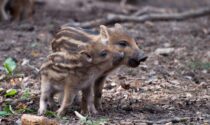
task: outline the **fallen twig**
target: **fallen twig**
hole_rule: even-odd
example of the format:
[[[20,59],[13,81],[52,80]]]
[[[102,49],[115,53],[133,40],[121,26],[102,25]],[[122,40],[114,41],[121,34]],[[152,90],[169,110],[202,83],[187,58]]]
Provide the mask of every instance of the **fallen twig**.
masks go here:
[[[138,10],[138,7],[131,5],[126,3],[126,0],[122,0],[120,3],[110,2],[112,3],[108,2],[95,1],[94,4],[87,4],[86,8],[86,12],[88,10],[94,9],[95,11],[95,9],[99,10],[103,10],[103,12],[107,12],[118,13],[127,13],[131,11],[135,11]]]
[[[174,117],[176,118],[166,119],[165,119],[155,122],[155,124],[163,124],[171,122],[174,123],[186,122],[191,119],[189,118],[191,117],[182,117],[184,118]]]
[[[97,26],[103,24],[110,24],[120,22],[137,22],[139,23],[147,21],[178,21],[185,20],[190,18],[194,18],[203,16],[210,15],[210,7],[206,8],[203,8],[195,10],[191,10],[179,13],[169,13],[165,14],[161,13],[162,14],[155,13],[145,14],[141,16],[131,16],[116,14],[109,14],[104,18],[98,19],[91,21],[81,23],[77,23],[71,24],[71,25],[83,27],[92,27]]]
[[[191,119],[189,118],[191,117],[182,117],[184,118],[174,117],[176,118],[166,119],[165,119],[157,121],[142,120],[136,120],[135,122],[145,123],[150,125],[151,124],[162,124],[171,123],[169,122],[174,123],[181,123],[186,122]]]
[[[23,114],[21,118],[21,124],[24,125],[34,125],[32,124],[36,125],[34,124],[43,125],[59,125],[58,121],[50,119],[46,118],[48,117],[40,116],[25,114]]]
[[[162,8],[153,7],[149,6],[147,6],[135,12],[132,16],[136,17],[134,16],[140,16],[151,13],[160,13],[158,14],[163,13],[171,13],[172,11],[173,10]]]

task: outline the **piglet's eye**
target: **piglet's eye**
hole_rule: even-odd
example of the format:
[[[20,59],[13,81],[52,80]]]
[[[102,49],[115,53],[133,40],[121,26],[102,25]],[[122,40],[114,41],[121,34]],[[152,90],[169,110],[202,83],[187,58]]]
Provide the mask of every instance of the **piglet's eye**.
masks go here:
[[[108,51],[104,50],[101,52],[100,52],[99,56],[102,57],[106,57],[108,53]]]
[[[121,40],[123,41],[119,41],[118,44],[120,47],[124,47],[128,46],[128,45],[127,41]]]

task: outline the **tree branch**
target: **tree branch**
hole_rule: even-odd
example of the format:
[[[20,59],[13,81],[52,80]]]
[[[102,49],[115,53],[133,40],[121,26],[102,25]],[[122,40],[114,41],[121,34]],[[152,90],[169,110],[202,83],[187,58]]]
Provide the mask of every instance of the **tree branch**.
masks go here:
[[[188,19],[193,18],[195,18],[203,16],[210,15],[210,7],[206,8],[202,8],[195,10],[189,10],[184,12],[178,13],[166,13],[168,14],[163,13],[159,14],[160,13],[152,13],[146,14],[139,16],[131,16],[116,14],[109,14],[104,18],[98,19],[91,21],[81,23],[77,23],[71,24],[71,25],[83,27],[92,27],[97,26],[102,24],[106,25],[107,24],[111,24],[119,22],[134,22],[141,23],[147,21],[179,21]]]

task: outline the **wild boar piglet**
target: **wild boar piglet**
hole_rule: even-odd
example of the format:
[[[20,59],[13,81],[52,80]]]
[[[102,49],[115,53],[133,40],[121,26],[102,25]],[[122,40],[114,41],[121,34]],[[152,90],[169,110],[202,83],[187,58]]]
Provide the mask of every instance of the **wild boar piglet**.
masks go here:
[[[20,21],[24,19],[28,19],[32,20],[32,16],[35,11],[34,8],[34,0],[0,0],[0,16],[1,20],[9,20]]]
[[[77,53],[83,49],[79,47],[89,44],[98,43],[107,43],[107,47],[108,46],[113,50],[124,53],[124,57],[120,64],[113,67],[109,69],[109,68],[94,81],[95,85],[94,84],[95,97],[94,101],[96,108],[101,109],[102,109],[101,101],[102,91],[106,77],[114,70],[118,68],[121,65],[126,65],[133,68],[138,67],[140,63],[145,61],[147,58],[142,49],[139,48],[140,44],[137,44],[136,40],[133,38],[131,33],[129,33],[129,30],[119,24],[115,24],[115,26],[111,27],[106,27],[108,26],[101,25],[99,29],[100,32],[92,32],[92,30],[83,29],[78,27],[73,27],[66,25],[63,26],[58,32],[55,36],[51,43],[52,51],[55,52],[67,52],[71,54]]]
[[[71,54],[64,52],[56,52],[49,55],[47,60],[41,67],[40,73],[41,75],[41,90],[40,105],[39,109],[38,114],[41,115],[45,112],[47,108],[47,104],[52,105],[53,99],[54,95],[59,92],[63,92],[63,97],[60,108],[57,110],[57,114],[59,115],[63,114],[66,108],[71,105],[78,91],[82,90],[83,96],[83,100],[87,101],[83,104],[81,108],[85,112],[97,113],[97,109],[96,111],[93,100],[94,98],[94,87],[93,87],[95,79],[102,74],[108,69],[113,67],[121,62],[124,57],[123,53],[116,51],[101,43],[96,43],[98,44],[93,44],[85,46],[79,53]]]

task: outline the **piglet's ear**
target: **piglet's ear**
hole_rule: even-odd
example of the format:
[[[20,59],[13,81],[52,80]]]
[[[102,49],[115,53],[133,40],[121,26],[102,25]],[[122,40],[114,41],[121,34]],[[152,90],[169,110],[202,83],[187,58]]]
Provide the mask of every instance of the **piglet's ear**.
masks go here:
[[[91,62],[93,61],[92,57],[88,52],[84,51],[80,52],[80,53],[85,60],[90,63]]]
[[[109,32],[107,27],[103,25],[100,25],[100,32],[101,40],[102,44],[107,45],[108,44],[109,36]]]
[[[65,52],[55,52],[47,56],[48,60],[50,60],[55,63],[61,63],[65,61],[65,57],[67,56]]]
[[[120,30],[118,31],[123,31],[124,29],[121,24],[117,23],[115,25],[115,29]]]

